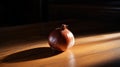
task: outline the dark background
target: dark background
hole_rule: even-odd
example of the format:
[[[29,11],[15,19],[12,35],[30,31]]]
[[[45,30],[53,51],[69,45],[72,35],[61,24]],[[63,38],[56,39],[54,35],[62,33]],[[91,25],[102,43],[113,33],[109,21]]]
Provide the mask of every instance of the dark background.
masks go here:
[[[120,1],[103,0],[97,1],[99,0],[94,1],[94,0],[87,1],[89,0],[28,0],[30,1],[26,0],[11,0],[9,1],[1,1],[0,4],[0,22],[0,27],[6,26],[10,26],[21,25],[35,23],[40,23],[47,22],[55,20],[56,21],[60,20],[73,19],[81,20],[86,21],[101,21],[101,24],[106,25],[113,25],[113,27],[119,27],[118,23],[120,18],[120,8],[119,10],[120,5]],[[97,25],[97,22],[96,23]]]
[[[0,1],[0,24],[1,28],[3,26],[12,26],[19,25],[28,24],[35,23],[43,21],[46,21],[46,17],[48,16],[46,16],[48,11],[47,10],[48,5],[46,0],[4,0]],[[46,13],[43,12],[45,11]]]

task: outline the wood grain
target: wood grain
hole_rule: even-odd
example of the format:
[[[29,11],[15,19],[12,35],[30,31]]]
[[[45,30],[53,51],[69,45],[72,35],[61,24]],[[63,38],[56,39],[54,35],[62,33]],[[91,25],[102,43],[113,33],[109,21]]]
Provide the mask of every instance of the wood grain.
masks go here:
[[[64,52],[56,52],[50,49],[48,44],[47,37],[47,36],[48,32],[50,32],[54,26],[50,29],[49,28],[47,32],[44,32],[44,24],[41,25],[41,26],[38,24],[31,24],[33,25],[24,26],[12,27],[8,28],[4,28],[0,29],[1,34],[0,37],[1,37],[0,42],[0,67],[99,67],[108,66],[112,63],[117,62],[115,61],[120,62],[120,32],[98,34],[90,35],[85,35],[87,36],[80,35],[75,38],[75,46],[69,49]],[[42,32],[39,31],[41,30]],[[47,33],[47,34],[43,34],[46,33]],[[115,65],[117,65],[116,63]]]

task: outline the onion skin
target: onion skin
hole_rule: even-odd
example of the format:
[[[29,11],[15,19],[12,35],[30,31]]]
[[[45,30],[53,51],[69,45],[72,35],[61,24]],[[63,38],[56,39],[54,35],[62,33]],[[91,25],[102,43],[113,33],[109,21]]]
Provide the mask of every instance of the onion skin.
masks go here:
[[[67,25],[63,24],[62,24],[61,28],[57,28],[53,31],[50,33],[48,40],[48,42],[51,48],[58,51],[64,51],[73,46],[75,41],[74,40],[74,36],[71,31],[67,29]]]

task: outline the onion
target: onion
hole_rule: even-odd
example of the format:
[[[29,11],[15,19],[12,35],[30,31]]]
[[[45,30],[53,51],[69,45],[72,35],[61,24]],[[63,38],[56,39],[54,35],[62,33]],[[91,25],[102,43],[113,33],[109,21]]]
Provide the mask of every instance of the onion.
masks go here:
[[[73,46],[75,42],[74,40],[74,36],[71,31],[67,29],[67,25],[65,24],[61,24],[63,25],[59,28],[56,28],[55,30],[50,33],[48,40],[48,42],[51,48],[58,51],[64,51]]]

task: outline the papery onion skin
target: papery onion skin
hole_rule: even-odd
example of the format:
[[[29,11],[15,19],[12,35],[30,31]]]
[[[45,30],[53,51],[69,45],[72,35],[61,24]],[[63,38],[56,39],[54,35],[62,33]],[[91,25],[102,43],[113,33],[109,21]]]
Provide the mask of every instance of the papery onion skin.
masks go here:
[[[51,48],[58,51],[64,51],[73,46],[75,42],[74,39],[75,41],[74,36],[71,31],[67,29],[67,25],[66,24],[62,24],[61,28],[57,28],[53,31],[50,33],[48,40],[48,42]]]

